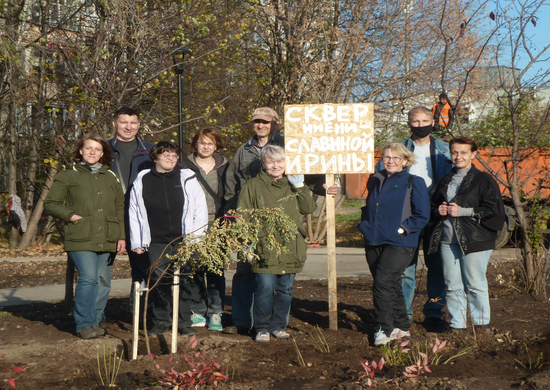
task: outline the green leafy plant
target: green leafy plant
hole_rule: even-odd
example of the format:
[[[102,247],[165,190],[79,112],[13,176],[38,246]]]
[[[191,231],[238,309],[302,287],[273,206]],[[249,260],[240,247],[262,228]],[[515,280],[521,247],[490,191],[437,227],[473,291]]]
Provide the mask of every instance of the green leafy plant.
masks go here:
[[[318,352],[323,353],[330,353],[330,348],[322,331],[320,327],[316,325],[313,332],[307,334],[305,338],[307,342],[315,348]]]
[[[183,367],[179,368],[175,366],[174,356],[172,354],[168,359],[167,369],[162,369],[158,363],[155,367],[164,375],[164,379],[157,382],[160,384],[175,389],[197,389],[208,384],[212,384],[217,386],[219,382],[229,379],[228,375],[225,375],[226,367],[222,367],[216,360],[210,360],[203,356],[202,352],[192,352],[198,345],[195,334],[189,340],[192,353],[188,355],[183,354],[180,360],[186,363],[187,367]],[[154,355],[151,355],[151,359],[154,359]]]
[[[176,253],[167,256],[175,262],[174,267],[180,267],[187,263],[191,265],[193,274],[199,268],[206,267],[210,272],[220,273],[224,265],[235,261],[230,253],[238,253],[238,259],[245,260],[258,261],[259,257],[254,252],[253,248],[257,247],[261,237],[265,250],[274,251],[278,254],[287,252],[286,246],[298,233],[298,228],[290,216],[285,213],[281,207],[264,207],[256,209],[246,209],[230,210],[230,217],[217,219],[209,231],[199,237],[192,234],[187,235],[179,246]],[[282,202],[295,195],[289,195],[289,197],[282,198],[277,202]]]
[[[105,345],[103,345],[103,375],[102,372],[102,367],[99,352],[97,353],[98,371],[102,386],[112,387],[116,387],[116,378],[117,378],[124,351],[121,351],[120,357],[118,358],[116,348],[113,352],[112,347],[113,346],[109,346],[109,351],[107,354]],[[105,377],[105,380],[102,378]]]
[[[24,374],[25,370],[22,368],[17,366],[13,368],[9,368],[4,366],[0,366],[2,368],[8,371],[23,372]],[[15,381],[13,378],[9,378],[7,382],[8,384],[14,388],[16,387]],[[2,358],[5,359],[7,359],[5,355],[6,354],[2,354]]]
[[[383,356],[377,364],[374,359],[370,365],[367,360],[362,361],[364,362],[359,362],[365,371],[365,374],[364,374],[358,378],[360,380],[366,378],[367,380],[367,384],[366,382],[367,388],[378,383],[374,380],[375,374],[377,370],[380,371],[384,367],[385,361]]]
[[[404,366],[408,360],[410,348],[404,348],[410,343],[410,339],[406,341],[400,342],[397,344],[393,343],[389,343],[381,347],[382,354],[385,360],[389,365],[396,366]]]

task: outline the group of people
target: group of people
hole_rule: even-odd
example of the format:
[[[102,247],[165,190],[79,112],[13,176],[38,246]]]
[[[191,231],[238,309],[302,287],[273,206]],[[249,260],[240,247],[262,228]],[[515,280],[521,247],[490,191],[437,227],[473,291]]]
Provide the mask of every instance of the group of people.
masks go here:
[[[375,331],[374,345],[383,345],[395,339],[410,336],[410,327],[413,322],[413,300],[416,284],[415,278],[419,249],[422,248],[427,269],[427,287],[428,299],[423,308],[426,329],[436,332],[465,330],[469,323],[479,327],[489,327],[490,311],[486,270],[498,233],[505,221],[505,212],[499,186],[491,175],[480,171],[472,164],[477,152],[476,142],[468,137],[453,138],[448,145],[432,136],[434,121],[433,113],[426,107],[418,106],[408,112],[408,124],[413,135],[402,143],[390,143],[384,148],[375,173],[370,176],[367,184],[368,195],[359,227],[364,237],[366,258],[374,280],[373,290]],[[449,314],[449,323],[443,320],[445,306]]]
[[[229,210],[281,206],[299,228],[282,255],[266,249],[262,241],[254,249],[257,259],[239,261],[232,283],[232,322],[222,326],[226,286],[224,274],[200,270],[191,276],[189,269],[183,269],[180,285],[178,332],[185,335],[195,334],[197,326],[227,333],[255,333],[255,342],[290,338],[287,330],[294,278],[303,268],[306,258],[306,244],[300,216],[314,212],[315,205],[310,192],[324,196],[337,194],[338,186],[327,187],[322,176],[285,175],[284,137],[278,133],[279,117],[275,110],[265,107],[254,110],[251,119],[254,136],[237,150],[231,162],[215,152],[224,148],[221,135],[213,128],[200,129],[192,139],[193,153],[180,162],[180,147],[170,142],[146,143],[139,135],[140,113],[132,108],[122,108],[115,113],[113,121],[115,136],[108,142],[96,133],[85,134],[73,151],[74,166],[58,173],[45,202],[46,212],[67,222],[64,228],[65,249],[79,272],[74,313],[77,334],[86,339],[102,336],[108,332],[101,325],[110,290],[111,270],[116,254],[128,252],[133,280],[142,283],[151,277],[151,304],[147,312],[149,335],[159,335],[170,329],[172,322],[171,262],[168,257],[187,234],[202,235]],[[412,303],[416,286],[415,278],[419,249],[423,249],[426,266],[428,299],[423,309],[427,329],[438,332],[465,329],[469,320],[476,326],[488,326],[490,318],[486,268],[505,215],[498,185],[490,175],[479,171],[472,165],[477,149],[475,142],[467,137],[455,138],[448,144],[433,137],[434,113],[424,106],[410,109],[407,120],[413,135],[403,143],[388,143],[367,185],[369,193],[359,227],[364,236],[367,262],[374,279],[375,345],[382,345],[394,339],[409,336],[413,315]],[[445,305],[449,314],[449,323],[443,320]]]
[[[238,208],[281,207],[300,228],[302,214],[313,213],[315,206],[309,188],[318,194],[336,196],[338,186],[327,189],[321,178],[312,176],[306,184],[303,175],[285,176],[284,139],[277,131],[279,120],[275,110],[265,107],[254,110],[251,118],[254,135],[250,141],[241,146],[230,163],[216,152],[224,147],[222,137],[215,129],[205,128],[197,132],[192,141],[193,152],[183,161],[179,161],[181,151],[177,145],[164,141],[154,144],[146,142],[139,136],[140,119],[139,112],[131,108],[122,108],[115,113],[113,122],[115,137],[107,142],[96,133],[86,134],[77,145],[73,154],[74,165],[65,171],[59,172],[45,201],[45,208],[49,214],[66,222],[64,229],[65,249],[78,270],[79,278],[75,294],[76,333],[86,340],[102,336],[108,332],[101,324],[105,318],[104,311],[110,291],[110,274],[115,255],[128,252],[133,280],[142,283],[151,277],[151,304],[147,312],[149,335],[154,336],[168,331],[172,323],[171,262],[168,257],[187,234],[202,235],[228,210]],[[206,326],[211,330],[231,333],[255,331],[257,342],[268,342],[272,336],[278,339],[288,338],[287,327],[295,275],[302,270],[306,257],[306,242],[300,232],[287,244],[288,251],[282,255],[269,251],[260,243],[255,250],[259,260],[251,262],[240,261],[233,279],[232,323],[223,328],[222,317],[225,295],[225,275],[200,270],[191,276],[189,269],[183,269],[180,284],[178,332],[185,335],[196,334],[195,327]]]

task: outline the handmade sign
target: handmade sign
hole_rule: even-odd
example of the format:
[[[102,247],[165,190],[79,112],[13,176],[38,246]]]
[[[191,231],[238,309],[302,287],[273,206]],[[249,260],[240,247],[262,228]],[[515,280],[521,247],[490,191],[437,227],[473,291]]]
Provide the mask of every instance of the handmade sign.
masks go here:
[[[367,104],[331,104],[285,105],[285,140],[286,174],[323,174],[370,173],[374,171],[374,106],[371,102]]]

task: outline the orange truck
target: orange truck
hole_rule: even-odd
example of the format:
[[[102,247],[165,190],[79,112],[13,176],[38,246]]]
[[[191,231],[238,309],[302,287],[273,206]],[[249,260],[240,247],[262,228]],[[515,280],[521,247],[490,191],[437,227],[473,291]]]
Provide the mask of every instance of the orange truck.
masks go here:
[[[536,195],[536,190],[540,186],[540,182],[548,182],[550,174],[550,150],[538,149],[528,149],[522,151],[519,164],[520,185],[523,185],[523,190],[526,198],[531,198]],[[478,150],[479,157],[487,163],[497,176],[507,181],[507,174],[506,167],[511,170],[511,162],[504,163],[511,158],[507,148],[482,148]],[[346,174],[345,179],[346,199],[365,199],[368,193],[366,186],[369,174]],[[505,245],[508,241],[515,227],[514,217],[515,212],[511,206],[511,199],[509,191],[505,186],[499,183],[502,195],[505,201],[506,209],[508,220],[503,230],[501,231],[497,240],[497,248]],[[548,183],[541,185],[541,190],[538,196],[544,198],[550,198],[550,187]],[[476,159],[473,164],[479,169],[484,171],[486,170],[481,163]],[[375,160],[378,161],[381,152],[377,150]]]

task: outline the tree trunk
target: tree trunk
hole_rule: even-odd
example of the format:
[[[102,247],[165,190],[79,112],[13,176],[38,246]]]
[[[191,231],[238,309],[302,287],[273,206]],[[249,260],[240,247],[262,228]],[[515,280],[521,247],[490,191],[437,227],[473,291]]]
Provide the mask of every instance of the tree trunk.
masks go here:
[[[17,170],[16,168],[17,134],[15,122],[15,101],[13,96],[12,96],[9,103],[8,118],[9,145],[8,148],[8,189],[10,195],[17,195]],[[19,234],[18,229],[12,228],[10,232],[9,245],[9,249],[16,249],[19,238]]]
[[[47,196],[52,185],[56,174],[58,169],[51,167],[48,173],[48,177],[43,187],[41,194],[27,226],[27,230],[23,236],[19,245],[19,249],[26,249],[30,244],[36,233],[38,225],[42,215],[44,207],[44,200],[46,196]],[[58,153],[56,152],[54,156],[54,160],[58,158]]]

